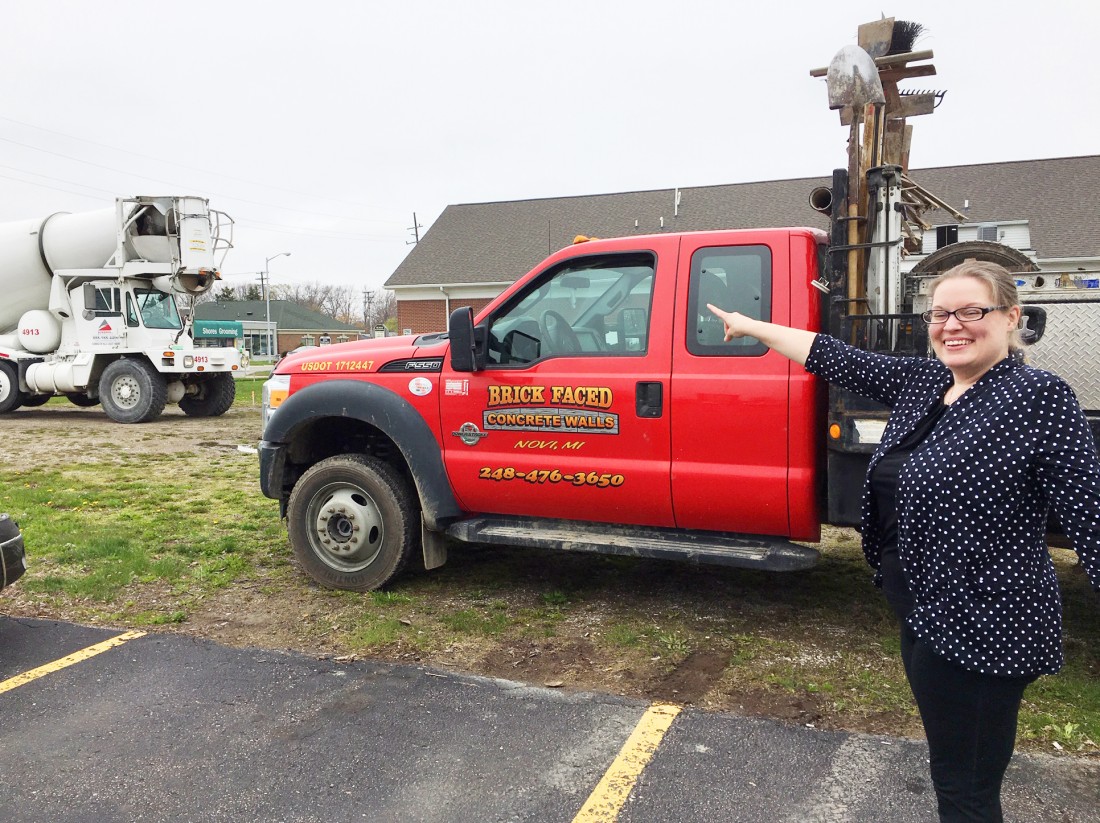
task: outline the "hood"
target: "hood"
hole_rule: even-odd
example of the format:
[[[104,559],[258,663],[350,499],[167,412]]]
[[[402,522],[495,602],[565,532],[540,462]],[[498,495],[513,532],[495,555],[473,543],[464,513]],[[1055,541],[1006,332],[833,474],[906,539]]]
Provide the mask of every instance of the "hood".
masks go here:
[[[414,335],[360,340],[326,345],[289,355],[278,363],[273,373],[284,374],[306,371],[315,371],[308,364],[338,360],[351,362],[367,360],[374,360],[376,369],[388,362],[418,357],[442,357],[448,348],[446,334]]]

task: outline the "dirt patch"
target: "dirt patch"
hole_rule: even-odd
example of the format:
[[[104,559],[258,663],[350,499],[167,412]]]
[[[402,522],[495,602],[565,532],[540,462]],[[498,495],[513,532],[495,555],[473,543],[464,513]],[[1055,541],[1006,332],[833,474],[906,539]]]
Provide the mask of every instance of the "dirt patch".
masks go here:
[[[798,695],[780,694],[773,691],[743,691],[736,696],[736,711],[741,714],[752,716],[770,717],[803,724],[819,725],[824,718],[823,704],[821,698],[810,695]]]
[[[663,677],[650,690],[654,698],[676,703],[693,704],[697,702],[719,681],[729,662],[729,655],[723,652],[706,650],[691,653],[669,674]]]
[[[216,418],[189,418],[176,406],[169,406],[159,420],[139,425],[125,425],[114,422],[98,407],[82,408],[51,404],[40,408],[21,408],[4,416],[1,423],[3,436],[0,446],[0,464],[15,470],[52,466],[62,467],[76,463],[120,462],[134,457],[195,452],[209,455],[234,452],[241,446],[254,449],[261,436],[258,409],[236,406],[224,415]],[[110,448],[89,448],[89,443],[110,444]]]
[[[584,639],[529,641],[518,643],[510,642],[493,649],[481,659],[479,667],[484,673],[508,679],[537,683],[552,687],[577,684],[596,665],[598,657],[592,644]]]

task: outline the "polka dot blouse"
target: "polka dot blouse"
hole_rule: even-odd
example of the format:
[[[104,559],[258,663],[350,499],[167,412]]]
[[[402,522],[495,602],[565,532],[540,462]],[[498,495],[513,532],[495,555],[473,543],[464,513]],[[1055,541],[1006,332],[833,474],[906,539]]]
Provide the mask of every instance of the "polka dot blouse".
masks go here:
[[[907,620],[913,631],[940,655],[968,669],[987,674],[1014,676],[1056,672],[1063,663],[1060,592],[1045,537],[1048,508],[1053,508],[1096,589],[1100,590],[1100,461],[1088,423],[1070,387],[1057,376],[1009,358],[997,364],[955,402],[899,472],[897,493],[898,551],[917,606]],[[950,371],[936,359],[897,357],[866,352],[819,333],[805,365],[809,372],[891,408],[891,416],[869,468],[913,430],[953,382]],[[865,482],[862,501],[862,548],[871,567],[878,568],[881,548],[874,499]]]

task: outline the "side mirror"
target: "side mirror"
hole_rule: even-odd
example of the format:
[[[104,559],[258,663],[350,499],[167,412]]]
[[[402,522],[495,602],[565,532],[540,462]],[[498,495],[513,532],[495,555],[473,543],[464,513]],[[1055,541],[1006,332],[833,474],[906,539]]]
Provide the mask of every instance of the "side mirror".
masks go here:
[[[456,309],[450,314],[448,322],[448,335],[450,343],[450,360],[452,369],[458,372],[477,372],[477,362],[472,309],[467,306]]]
[[[82,288],[83,296],[84,309],[81,316],[86,320],[91,320],[95,316],[96,294],[96,287],[91,283],[85,283]]]
[[[1023,344],[1029,346],[1039,341],[1044,334],[1047,315],[1045,309],[1039,306],[1025,304],[1022,308],[1022,316],[1023,321],[1021,332],[1021,337]]]

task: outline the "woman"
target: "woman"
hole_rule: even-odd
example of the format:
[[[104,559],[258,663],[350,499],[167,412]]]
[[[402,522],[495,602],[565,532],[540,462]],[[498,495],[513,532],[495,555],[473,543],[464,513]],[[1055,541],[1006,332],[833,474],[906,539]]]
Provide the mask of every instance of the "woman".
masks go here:
[[[968,261],[939,276],[932,284],[932,309],[924,314],[936,359],[904,358],[861,351],[828,336],[771,324],[708,306],[725,324],[726,339],[751,335],[822,378],[891,407],[889,422],[869,465],[861,514],[864,553],[900,622],[903,663],[925,728],[941,821],[1001,821],[1000,786],[1014,747],[1018,711],[1025,686],[1040,675],[1058,671],[1062,664],[1060,593],[1045,538],[1048,508],[1053,507],[1096,589],[1100,590],[1100,465],[1091,431],[1070,387],[1056,375],[1024,365],[1017,351],[1021,309],[1011,274],[996,264]]]

